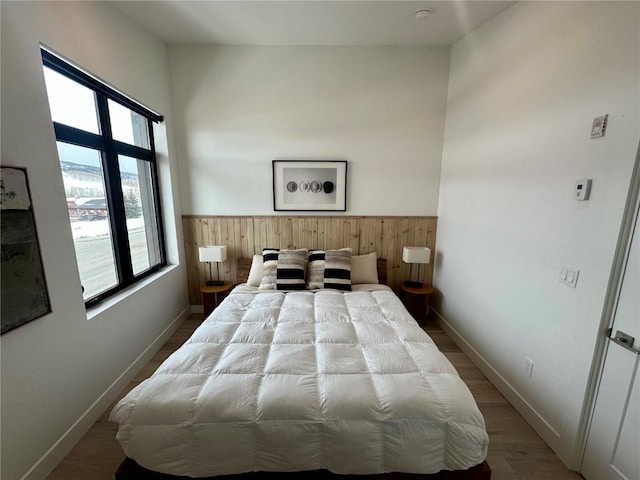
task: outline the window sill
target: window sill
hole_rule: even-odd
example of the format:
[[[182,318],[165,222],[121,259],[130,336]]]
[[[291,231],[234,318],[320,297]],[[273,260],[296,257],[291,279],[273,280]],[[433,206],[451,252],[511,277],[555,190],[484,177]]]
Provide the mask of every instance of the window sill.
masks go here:
[[[146,277],[140,281],[116,294],[102,301],[98,304],[87,308],[87,320],[92,320],[119,303],[143,289],[147,286],[178,268],[178,265],[167,265],[159,270],[159,271]]]

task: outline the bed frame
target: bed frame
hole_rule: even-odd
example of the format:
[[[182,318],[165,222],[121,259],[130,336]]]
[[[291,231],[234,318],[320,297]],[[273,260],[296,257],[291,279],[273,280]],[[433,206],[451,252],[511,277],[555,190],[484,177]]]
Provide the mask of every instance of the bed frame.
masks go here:
[[[278,480],[282,479],[289,480],[299,479],[310,480],[491,480],[491,469],[485,460],[480,464],[467,470],[442,471],[434,474],[421,474],[393,473],[366,475],[344,475],[334,474],[326,470],[320,470],[300,472],[255,472],[243,474],[228,475],[202,478],[201,480]],[[192,480],[192,477],[170,475],[149,470],[137,464],[134,460],[126,457],[115,473],[115,480]],[[238,258],[237,263],[237,273],[236,283],[245,283],[248,277],[252,260],[251,258]],[[386,259],[377,258],[378,279],[380,284],[387,284],[387,264]]]
[[[491,471],[486,461],[481,464],[466,470],[444,471],[434,474],[418,474],[396,473],[365,475],[342,475],[334,474],[325,470],[320,470],[300,472],[255,472],[251,473],[201,478],[200,480],[295,480],[299,479],[310,480],[491,480]],[[171,475],[150,471],[140,466],[132,459],[126,458],[115,473],[115,480],[192,480],[192,477]]]

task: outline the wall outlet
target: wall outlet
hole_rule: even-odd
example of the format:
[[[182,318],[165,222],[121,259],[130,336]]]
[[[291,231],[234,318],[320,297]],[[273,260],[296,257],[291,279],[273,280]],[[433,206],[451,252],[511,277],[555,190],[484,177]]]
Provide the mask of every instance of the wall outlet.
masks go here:
[[[532,377],[533,368],[534,364],[532,360],[530,358],[524,357],[523,362],[523,368],[528,377]]]
[[[566,265],[561,267],[560,277],[559,278],[560,282],[564,283],[576,289],[578,278],[580,271],[578,268]]]

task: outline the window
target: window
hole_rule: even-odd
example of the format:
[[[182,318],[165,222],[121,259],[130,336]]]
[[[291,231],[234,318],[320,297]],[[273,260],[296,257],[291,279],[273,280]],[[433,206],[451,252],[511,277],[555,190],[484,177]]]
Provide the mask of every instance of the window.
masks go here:
[[[85,303],[91,305],[136,282],[165,264],[164,242],[162,234],[153,128],[153,122],[163,121],[162,117],[48,51],[43,49],[42,53],[44,74],[57,143],[76,255]]]

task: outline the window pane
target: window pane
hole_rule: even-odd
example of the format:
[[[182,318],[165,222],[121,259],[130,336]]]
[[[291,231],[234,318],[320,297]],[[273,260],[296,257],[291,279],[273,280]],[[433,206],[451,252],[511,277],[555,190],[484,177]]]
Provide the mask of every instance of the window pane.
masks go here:
[[[161,259],[155,206],[155,202],[152,178],[151,164],[146,161],[120,155],[118,158],[124,198],[125,215],[127,220],[127,228],[132,260],[133,273],[136,275],[160,263]]]
[[[97,112],[94,92],[91,89],[87,88],[47,67],[43,67],[50,108],[53,121],[97,134],[100,133],[98,125]]]
[[[113,139],[144,148],[150,148],[150,144],[147,118],[109,99],[108,103]]]
[[[67,204],[81,281],[84,289],[84,300],[90,298],[118,284],[112,244],[112,235],[109,219],[109,214],[105,197],[104,177],[102,169],[101,152],[91,149],[61,142],[57,142],[59,156],[67,200]]]

